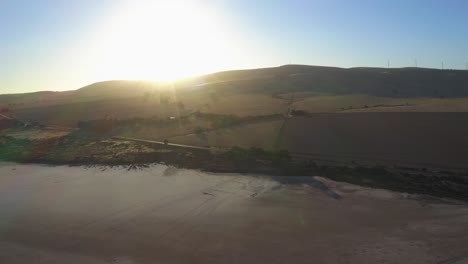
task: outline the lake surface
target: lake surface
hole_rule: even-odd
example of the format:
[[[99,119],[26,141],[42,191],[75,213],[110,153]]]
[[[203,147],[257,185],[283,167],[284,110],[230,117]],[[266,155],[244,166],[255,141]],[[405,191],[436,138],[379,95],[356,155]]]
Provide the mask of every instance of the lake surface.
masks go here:
[[[421,263],[468,263],[468,206],[462,203],[442,201],[330,181],[320,177],[276,177],[230,174],[212,174],[157,165],[142,169],[129,171],[122,167],[72,167],[0,163],[0,263],[89,263],[93,264],[116,263]]]

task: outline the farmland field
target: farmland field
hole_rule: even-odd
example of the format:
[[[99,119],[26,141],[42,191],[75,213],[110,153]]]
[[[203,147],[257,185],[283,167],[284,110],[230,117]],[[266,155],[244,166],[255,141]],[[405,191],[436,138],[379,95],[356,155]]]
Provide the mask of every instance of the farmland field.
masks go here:
[[[349,160],[381,160],[388,164],[406,163],[419,164],[423,166],[435,165],[456,166],[466,167],[468,161],[468,113],[352,113],[346,114],[318,113],[303,117],[296,117],[288,119],[281,137],[280,147],[296,153],[317,153],[345,158]]]

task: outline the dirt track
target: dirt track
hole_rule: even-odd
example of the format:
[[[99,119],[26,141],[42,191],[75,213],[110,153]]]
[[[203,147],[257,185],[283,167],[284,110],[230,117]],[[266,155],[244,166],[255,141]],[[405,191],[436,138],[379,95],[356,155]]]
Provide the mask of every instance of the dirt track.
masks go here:
[[[467,253],[468,233],[468,206],[461,204],[440,203],[435,200],[418,198],[382,190],[373,190],[348,184],[329,181],[321,178],[303,177],[274,178],[233,175],[214,175],[188,170],[182,170],[158,165],[138,171],[128,171],[122,168],[88,168],[78,167],[0,164],[0,263],[18,264],[33,263],[250,263],[462,263]]]

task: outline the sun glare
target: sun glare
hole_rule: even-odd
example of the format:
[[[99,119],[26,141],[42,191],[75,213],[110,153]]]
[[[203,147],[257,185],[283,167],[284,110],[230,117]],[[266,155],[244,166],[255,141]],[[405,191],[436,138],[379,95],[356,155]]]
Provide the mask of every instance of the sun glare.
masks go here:
[[[97,65],[96,78],[101,79],[153,79],[166,81],[210,72],[228,68],[236,63],[236,50],[230,33],[222,21],[199,1],[131,1],[115,12],[98,35],[98,40],[95,45],[98,51],[93,59]]]

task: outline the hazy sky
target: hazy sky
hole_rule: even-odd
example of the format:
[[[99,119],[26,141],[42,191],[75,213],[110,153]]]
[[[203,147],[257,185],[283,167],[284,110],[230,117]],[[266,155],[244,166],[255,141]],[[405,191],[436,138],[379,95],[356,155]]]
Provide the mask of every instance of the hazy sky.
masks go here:
[[[44,90],[62,90],[75,89],[96,81],[111,79],[170,79],[222,70],[276,66],[290,63],[347,67],[367,66],[372,67],[386,67],[389,59],[392,67],[414,66],[416,58],[420,67],[440,68],[443,60],[446,68],[466,69],[468,61],[468,1],[464,0],[302,0],[193,0],[179,1],[71,0],[0,0],[0,93],[11,93]]]

